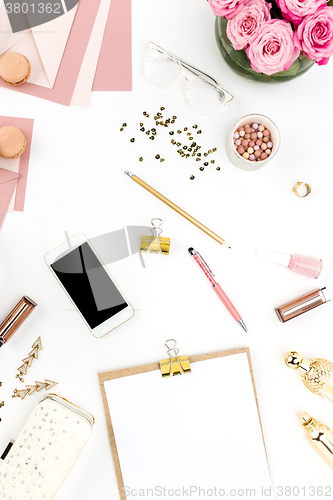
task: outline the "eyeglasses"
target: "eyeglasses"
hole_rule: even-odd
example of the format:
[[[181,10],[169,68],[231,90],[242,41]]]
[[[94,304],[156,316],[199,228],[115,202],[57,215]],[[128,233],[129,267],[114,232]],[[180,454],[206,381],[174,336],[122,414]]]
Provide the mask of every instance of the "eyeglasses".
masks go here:
[[[144,60],[144,71],[147,77],[155,84],[162,87],[169,87],[182,77],[186,80],[186,99],[190,106],[196,111],[204,115],[210,115],[215,113],[223,106],[233,99],[233,96],[221,87],[213,78],[181,59],[175,56],[152,42],[149,42],[146,54]]]

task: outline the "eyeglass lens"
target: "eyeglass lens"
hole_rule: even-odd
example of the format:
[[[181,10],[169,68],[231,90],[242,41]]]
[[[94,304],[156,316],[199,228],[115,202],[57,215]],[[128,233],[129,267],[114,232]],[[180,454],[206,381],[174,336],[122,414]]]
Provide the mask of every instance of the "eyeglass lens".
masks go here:
[[[194,77],[188,81],[187,94],[187,99],[189,103],[194,109],[203,114],[213,114],[219,107],[224,101],[221,97],[219,91],[213,86],[201,79],[196,77]]]
[[[186,95],[188,103],[197,111],[202,114],[209,115],[214,113],[225,101],[225,96],[221,95],[217,88],[210,84],[200,77],[194,76],[185,68],[187,84]],[[148,78],[156,84],[163,87],[167,87],[171,85],[183,75],[182,67],[167,54],[155,47],[150,47],[145,58],[145,71]]]
[[[170,85],[178,79],[182,74],[180,66],[171,58],[165,53],[160,51],[156,48],[151,48],[146,55],[145,60],[145,67],[146,75],[156,84],[160,86],[166,87]]]

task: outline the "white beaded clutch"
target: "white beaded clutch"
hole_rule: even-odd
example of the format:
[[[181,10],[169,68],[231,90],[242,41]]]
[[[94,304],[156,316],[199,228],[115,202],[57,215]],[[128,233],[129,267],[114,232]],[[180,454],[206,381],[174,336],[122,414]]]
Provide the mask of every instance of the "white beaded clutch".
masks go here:
[[[51,393],[41,400],[37,405],[15,443],[10,449],[0,469],[0,499],[13,500],[52,500],[55,496],[72,467],[81,453],[91,434],[94,419],[91,415],[64,399]]]

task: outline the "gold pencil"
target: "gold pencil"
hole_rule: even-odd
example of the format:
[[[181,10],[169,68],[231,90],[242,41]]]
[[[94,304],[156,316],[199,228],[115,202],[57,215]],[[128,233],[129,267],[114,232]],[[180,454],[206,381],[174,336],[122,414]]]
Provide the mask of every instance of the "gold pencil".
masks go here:
[[[226,241],[209,229],[186,212],[164,196],[127,169],[123,169],[123,172],[127,175],[134,181],[149,192],[186,219],[204,232],[220,244],[228,248],[231,248]]]

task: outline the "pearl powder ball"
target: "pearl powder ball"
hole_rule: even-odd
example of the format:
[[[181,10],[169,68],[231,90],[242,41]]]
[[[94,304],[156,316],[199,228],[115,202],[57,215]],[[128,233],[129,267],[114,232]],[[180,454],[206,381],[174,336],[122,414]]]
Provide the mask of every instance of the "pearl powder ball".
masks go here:
[[[248,124],[241,126],[234,132],[233,137],[234,146],[238,154],[245,159],[253,162],[266,160],[272,152],[273,144],[270,131],[263,124],[253,123],[252,125]]]

